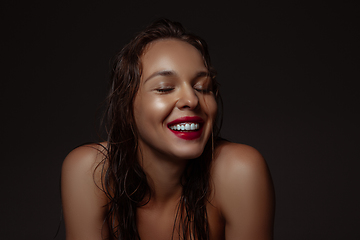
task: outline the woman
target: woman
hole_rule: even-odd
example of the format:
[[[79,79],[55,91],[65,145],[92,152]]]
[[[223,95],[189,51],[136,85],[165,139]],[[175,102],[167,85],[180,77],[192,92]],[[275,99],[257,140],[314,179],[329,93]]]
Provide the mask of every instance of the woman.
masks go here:
[[[272,239],[274,204],[272,183],[266,164],[261,155],[251,147],[216,139],[216,124],[218,89],[206,44],[202,39],[186,32],[180,24],[163,19],[155,22],[134,38],[116,57],[113,69],[110,93],[108,99],[107,117],[108,121],[107,128],[108,139],[105,143],[82,146],[75,149],[65,159],[62,170],[62,197],[67,240],[80,239],[232,239],[261,240]]]

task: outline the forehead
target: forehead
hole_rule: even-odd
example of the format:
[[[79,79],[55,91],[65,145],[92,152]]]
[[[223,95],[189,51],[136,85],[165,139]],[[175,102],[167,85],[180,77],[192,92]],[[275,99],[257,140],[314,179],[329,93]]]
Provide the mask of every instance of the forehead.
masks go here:
[[[156,71],[166,70],[170,70],[182,72],[201,71],[207,71],[206,67],[205,67],[203,58],[201,54],[195,47],[188,43],[180,40],[174,39],[161,39],[150,43],[146,48],[141,58],[142,66],[142,75],[145,76],[152,73]]]

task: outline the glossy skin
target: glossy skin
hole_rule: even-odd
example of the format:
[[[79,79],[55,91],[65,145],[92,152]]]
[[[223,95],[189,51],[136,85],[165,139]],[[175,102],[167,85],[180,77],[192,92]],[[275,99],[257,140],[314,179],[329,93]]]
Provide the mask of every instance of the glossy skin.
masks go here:
[[[139,90],[134,102],[134,114],[137,127],[139,131],[140,139],[139,144],[144,156],[149,157],[163,158],[169,160],[169,158],[178,159],[190,159],[200,156],[210,135],[217,110],[217,104],[210,88],[211,84],[211,80],[208,76],[208,71],[204,64],[202,57],[198,50],[191,45],[183,41],[166,39],[156,41],[149,44],[142,58],[143,71]],[[177,119],[192,116],[197,116],[203,119],[203,131],[199,138],[192,140],[185,140],[176,136],[169,128],[168,124]]]
[[[138,229],[142,240],[151,239],[170,239],[175,218],[176,206],[181,195],[180,177],[188,160],[201,154],[210,135],[216,112],[216,102],[209,86],[209,81],[201,55],[193,46],[179,40],[165,39],[150,43],[142,56],[143,72],[139,90],[134,101],[134,114],[139,133],[139,160],[148,177],[149,183],[153,191],[151,202],[137,209]],[[253,148],[245,145],[226,142],[222,142],[215,150],[210,182],[212,190],[207,207],[210,230],[210,239],[245,240],[263,240],[272,239],[272,232],[274,208],[274,200],[272,183],[266,164],[262,156]],[[107,201],[103,192],[96,187],[94,180],[99,186],[101,175],[98,169],[93,176],[96,165],[102,160],[101,147],[88,145],[73,150],[64,161],[62,173],[62,196],[67,240],[80,239],[101,239],[102,222],[107,209],[103,207]],[[199,116],[203,121],[201,134],[197,139],[188,140],[178,137],[169,128],[168,123],[185,116]]]

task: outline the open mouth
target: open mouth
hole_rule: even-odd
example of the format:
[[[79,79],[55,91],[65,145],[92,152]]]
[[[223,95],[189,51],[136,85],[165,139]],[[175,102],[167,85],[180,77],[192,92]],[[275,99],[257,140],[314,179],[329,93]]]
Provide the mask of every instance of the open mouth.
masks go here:
[[[178,131],[196,131],[200,129],[200,125],[199,123],[189,122],[187,123],[181,123],[173,125],[168,126],[171,130]]]
[[[202,132],[204,121],[201,117],[195,116],[185,116],[187,117],[182,117],[175,120],[171,122],[167,125],[171,132],[172,132],[178,137],[182,139],[189,140],[194,140],[200,138],[202,134]]]

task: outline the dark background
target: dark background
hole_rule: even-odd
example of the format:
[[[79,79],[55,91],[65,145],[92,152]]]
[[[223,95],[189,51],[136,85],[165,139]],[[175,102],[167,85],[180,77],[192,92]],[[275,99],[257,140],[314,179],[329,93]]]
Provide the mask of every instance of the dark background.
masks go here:
[[[3,1],[1,8],[1,139],[2,156],[0,180],[0,239],[52,239],[58,227],[61,208],[59,181],[62,161],[72,148],[85,142],[97,140],[98,109],[106,94],[110,58],[141,29],[157,17],[165,17],[181,22],[189,29],[207,40],[220,83],[224,102],[224,120],[222,136],[236,142],[245,143],[257,148],[267,160],[275,185],[277,202],[275,228],[275,239],[281,240],[328,239],[360,239],[359,182],[359,85],[359,25],[354,24],[359,18],[359,5],[357,1],[340,3],[322,2],[287,1],[283,3],[268,3],[254,0],[236,3],[200,1],[147,2],[133,1],[79,1],[69,2]],[[64,239],[64,225],[56,239]]]

